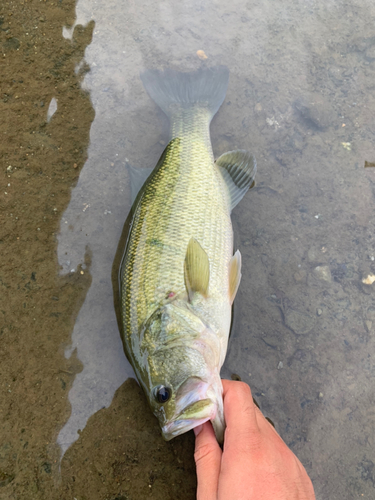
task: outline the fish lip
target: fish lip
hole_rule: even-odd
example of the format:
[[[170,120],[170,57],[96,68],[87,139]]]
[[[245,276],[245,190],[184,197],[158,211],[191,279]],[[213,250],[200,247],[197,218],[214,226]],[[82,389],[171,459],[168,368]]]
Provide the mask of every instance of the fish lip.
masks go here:
[[[179,435],[189,431],[198,426],[201,425],[210,420],[214,420],[217,412],[217,404],[206,398],[207,404],[202,411],[198,412],[198,418],[190,417],[188,415],[194,408],[202,404],[202,399],[193,403],[186,408],[179,414],[170,421],[165,424],[162,428],[162,434],[165,440],[168,441]]]
[[[173,430],[168,431],[166,428],[172,424],[166,424],[162,429],[162,433],[164,440],[168,441],[178,436],[191,430],[199,425],[203,424],[211,419],[209,416],[208,417],[196,420],[185,420],[181,421],[177,420],[173,422]]]

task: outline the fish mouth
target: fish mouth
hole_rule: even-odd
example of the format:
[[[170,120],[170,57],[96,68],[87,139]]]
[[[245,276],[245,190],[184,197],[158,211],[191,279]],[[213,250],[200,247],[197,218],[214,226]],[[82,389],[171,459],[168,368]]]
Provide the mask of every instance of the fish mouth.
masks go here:
[[[195,402],[186,407],[184,410],[171,421],[166,424],[162,427],[162,434],[165,440],[168,441],[175,437],[188,431],[210,420],[214,420],[217,412],[217,405],[210,399],[203,399]]]

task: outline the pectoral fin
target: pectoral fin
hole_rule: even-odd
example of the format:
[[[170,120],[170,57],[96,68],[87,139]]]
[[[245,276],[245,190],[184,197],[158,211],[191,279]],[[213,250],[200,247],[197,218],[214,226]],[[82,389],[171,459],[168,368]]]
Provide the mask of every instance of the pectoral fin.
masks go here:
[[[232,304],[236,295],[240,283],[241,277],[241,254],[238,249],[233,256],[230,261],[229,268],[229,289],[230,303]]]
[[[244,150],[236,150],[222,154],[216,161],[216,165],[218,165],[225,181],[227,185],[231,201],[231,211],[237,205],[252,185],[256,171],[256,162],[253,155]]]
[[[206,297],[208,293],[209,277],[209,260],[207,254],[195,238],[191,238],[188,245],[184,265],[184,269],[185,285],[189,296],[189,300],[191,300],[194,293],[199,293]]]

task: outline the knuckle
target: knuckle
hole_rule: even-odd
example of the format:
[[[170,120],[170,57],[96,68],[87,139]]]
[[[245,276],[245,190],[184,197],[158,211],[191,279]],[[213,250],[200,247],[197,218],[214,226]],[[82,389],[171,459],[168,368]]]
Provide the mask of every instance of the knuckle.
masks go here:
[[[250,395],[251,397],[251,393],[250,386],[244,382],[243,383],[242,381],[237,383],[237,391],[247,397]]]
[[[209,461],[213,458],[215,450],[213,445],[207,443],[201,445],[196,448],[194,455],[194,457],[196,464]]]

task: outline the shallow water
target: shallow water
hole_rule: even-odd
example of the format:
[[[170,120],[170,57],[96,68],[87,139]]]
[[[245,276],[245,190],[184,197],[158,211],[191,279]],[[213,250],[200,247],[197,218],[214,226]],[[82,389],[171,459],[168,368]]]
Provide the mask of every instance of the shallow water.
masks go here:
[[[1,157],[2,178],[0,198],[1,217],[1,313],[0,498],[185,499],[195,498],[194,438],[191,432],[166,444],[136,382],[122,350],[113,303],[111,270],[122,228],[131,205],[127,167],[153,167],[163,150],[168,136],[167,120],[145,93],[138,75],[145,68],[171,67],[185,71],[224,63],[231,71],[227,98],[210,126],[215,156],[236,148],[249,149],[258,160],[257,184],[232,213],[236,236],[243,257],[242,280],[237,299],[233,332],[222,377],[238,376],[249,384],[263,412],[275,422],[277,430],[303,463],[313,481],[318,499],[373,498],[375,489],[374,443],[375,329],[374,285],[363,282],[375,272],[374,217],[375,169],[364,165],[375,161],[374,136],[375,39],[373,33],[375,6],[372,2],[275,1],[193,2],[178,5],[170,2],[98,2],[79,0],[75,9],[74,2],[4,2],[0,20],[2,56]]]

